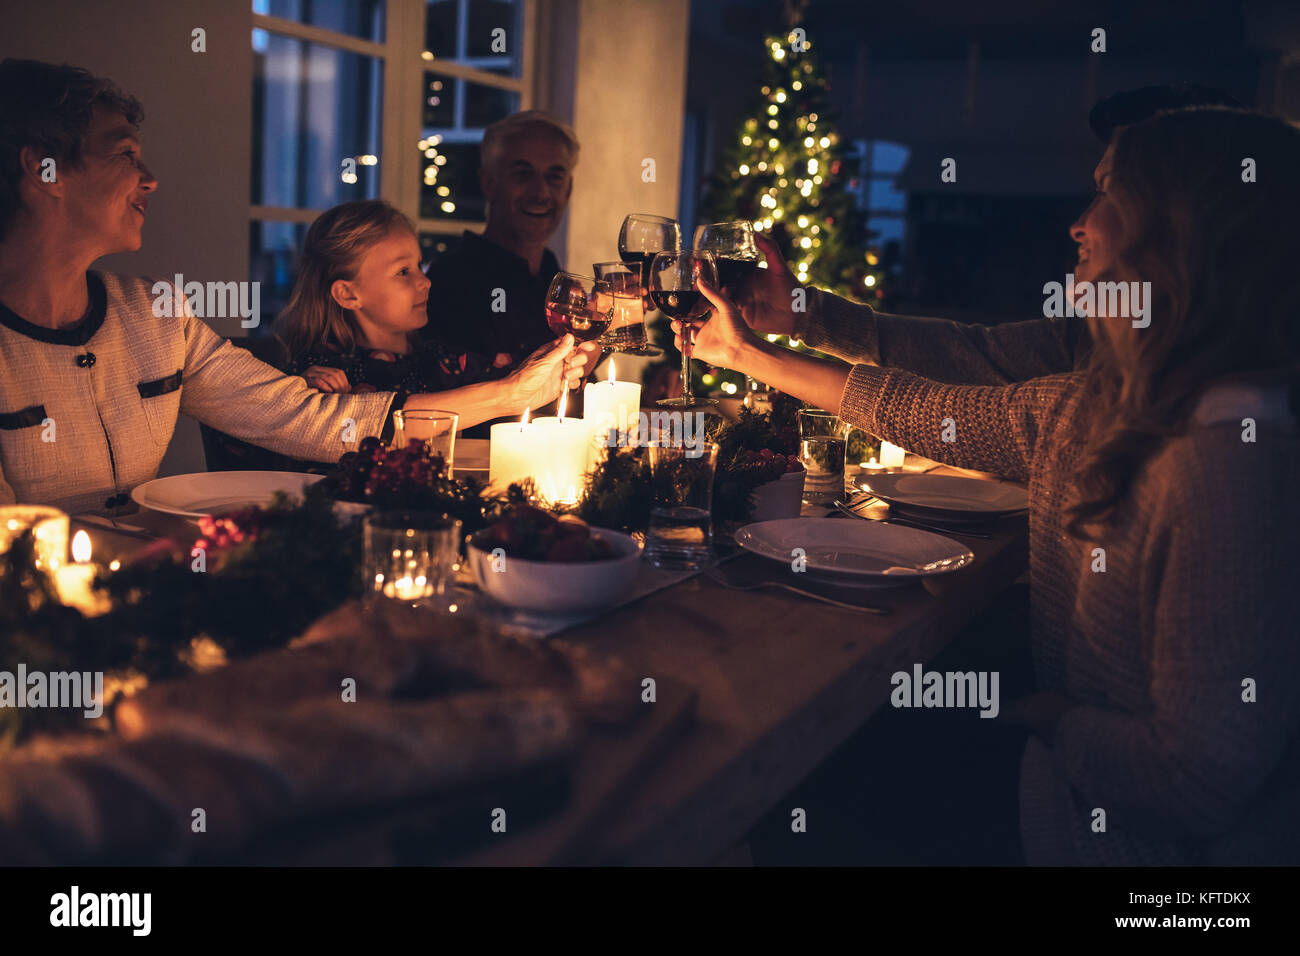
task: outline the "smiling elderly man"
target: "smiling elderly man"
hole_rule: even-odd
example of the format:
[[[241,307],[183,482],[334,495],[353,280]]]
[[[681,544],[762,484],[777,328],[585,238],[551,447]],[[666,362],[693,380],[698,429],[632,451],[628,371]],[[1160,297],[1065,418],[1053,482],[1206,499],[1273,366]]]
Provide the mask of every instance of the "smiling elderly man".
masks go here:
[[[553,252],[546,248],[566,209],[573,187],[573,170],[579,158],[579,144],[572,130],[542,111],[527,111],[511,115],[486,128],[482,145],[480,179],[488,203],[486,228],[481,235],[466,230],[459,249],[435,261],[427,271],[431,284],[428,300],[429,322],[422,333],[458,349],[489,355],[508,353],[512,366],[553,336],[546,325],[543,306],[548,285],[561,268]]]

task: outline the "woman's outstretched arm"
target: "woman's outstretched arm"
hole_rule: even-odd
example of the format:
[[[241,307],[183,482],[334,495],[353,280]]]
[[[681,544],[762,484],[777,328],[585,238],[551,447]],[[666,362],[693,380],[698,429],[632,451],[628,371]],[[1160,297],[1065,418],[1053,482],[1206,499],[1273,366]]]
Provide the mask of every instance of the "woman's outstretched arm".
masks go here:
[[[695,329],[695,354],[702,360],[743,372],[803,400],[836,413],[847,422],[934,460],[1025,480],[1042,428],[1057,416],[1060,404],[1078,383],[1075,375],[1060,375],[1007,386],[954,386],[941,384],[904,372],[865,365],[852,366],[804,355],[764,341],[749,330],[732,304],[704,282],[699,286],[714,306],[712,319]],[[680,324],[674,322],[680,346]]]

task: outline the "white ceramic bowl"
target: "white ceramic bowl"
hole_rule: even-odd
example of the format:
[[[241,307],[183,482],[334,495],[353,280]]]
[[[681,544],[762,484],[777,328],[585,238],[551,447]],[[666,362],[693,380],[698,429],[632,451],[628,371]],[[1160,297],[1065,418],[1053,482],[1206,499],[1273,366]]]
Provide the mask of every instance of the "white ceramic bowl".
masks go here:
[[[607,560],[574,563],[534,561],[505,556],[503,570],[494,570],[492,554],[471,543],[468,548],[468,559],[476,582],[481,592],[502,604],[527,611],[559,613],[599,609],[617,603],[629,592],[638,572],[642,557],[641,545],[626,534],[608,529],[592,528],[591,532],[607,540],[615,552],[615,557]]]

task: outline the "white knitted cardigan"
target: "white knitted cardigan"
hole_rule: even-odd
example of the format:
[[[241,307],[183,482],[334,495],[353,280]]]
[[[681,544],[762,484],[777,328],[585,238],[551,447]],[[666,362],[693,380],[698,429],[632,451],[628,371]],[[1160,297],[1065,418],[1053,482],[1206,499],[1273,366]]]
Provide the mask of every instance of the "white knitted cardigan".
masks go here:
[[[130,489],[155,477],[181,411],[232,436],[297,458],[330,462],[384,428],[395,396],[387,392],[353,395],[324,394],[309,387],[301,377],[287,376],[221,338],[188,311],[177,317],[154,316],[153,279],[91,272],[87,277],[93,306],[86,320],[73,330],[53,330],[32,324],[0,307],[0,503],[47,503],[70,513],[115,511],[128,504]]]

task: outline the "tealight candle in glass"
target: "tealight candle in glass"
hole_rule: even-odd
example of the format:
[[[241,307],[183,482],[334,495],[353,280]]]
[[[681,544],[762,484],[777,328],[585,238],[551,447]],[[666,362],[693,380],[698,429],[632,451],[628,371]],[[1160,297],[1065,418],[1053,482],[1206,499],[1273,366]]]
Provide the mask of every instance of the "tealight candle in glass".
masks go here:
[[[441,609],[450,609],[454,591],[454,580],[459,561],[461,522],[442,513],[389,511],[370,514],[364,520],[363,573],[370,596],[432,605]]]
[[[35,541],[35,561],[37,568],[52,574],[65,563],[69,545],[69,515],[53,507],[30,505],[0,506],[0,554],[7,552],[13,543],[24,531],[31,530]]]

